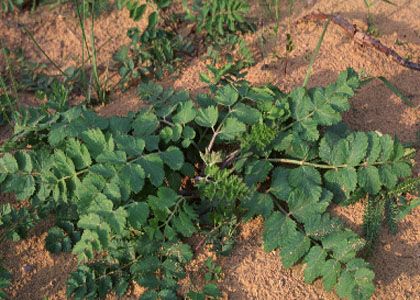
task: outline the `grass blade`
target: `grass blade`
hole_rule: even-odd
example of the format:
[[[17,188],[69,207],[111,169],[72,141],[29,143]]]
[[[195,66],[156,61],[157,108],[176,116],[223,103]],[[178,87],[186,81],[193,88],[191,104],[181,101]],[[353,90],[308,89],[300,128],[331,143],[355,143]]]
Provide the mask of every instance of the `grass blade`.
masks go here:
[[[331,21],[330,17],[325,23],[323,27],[323,30],[319,39],[316,47],[311,57],[309,65],[307,71],[303,84],[304,89],[307,85],[311,75],[312,75],[313,63],[314,65],[315,60],[318,55],[319,51],[325,36],[325,34],[329,25]]]
[[[394,85],[384,77],[383,76],[379,76],[378,79],[383,82],[386,87],[390,90],[398,97],[407,105],[411,107],[413,107],[414,106],[411,100],[406,96]]]

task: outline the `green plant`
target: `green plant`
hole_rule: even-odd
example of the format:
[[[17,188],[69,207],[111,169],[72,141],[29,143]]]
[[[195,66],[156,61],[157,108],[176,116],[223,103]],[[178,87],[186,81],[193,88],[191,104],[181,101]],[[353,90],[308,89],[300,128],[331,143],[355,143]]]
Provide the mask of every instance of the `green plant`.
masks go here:
[[[13,12],[16,8],[21,6],[24,2],[24,0],[1,0],[0,2],[1,10],[6,13],[11,12]]]
[[[366,15],[368,29],[367,27],[367,33],[375,37],[377,37],[381,34],[375,22],[375,17],[371,13],[371,8],[375,5],[375,1],[367,0],[363,0],[366,8],[367,10],[367,17]],[[391,1],[387,0],[379,0],[387,4],[394,5],[395,7],[395,3]]]
[[[218,38],[223,38],[231,34],[235,34],[239,31],[243,31],[248,29],[252,26],[244,19],[249,10],[249,5],[247,1],[233,0],[221,0],[209,1],[195,0],[191,8],[190,8],[187,1],[183,0],[183,6],[186,13],[186,20],[196,23],[196,31],[200,33],[204,32],[210,39],[215,40]]]
[[[379,234],[382,227],[382,223],[385,222],[390,232],[396,235],[397,231],[397,223],[403,218],[415,207],[419,205],[420,199],[415,196],[413,197],[410,193],[416,192],[420,191],[420,178],[416,178],[402,182],[404,183],[394,184],[395,178],[393,178],[391,184],[392,188],[388,191],[384,191],[373,197],[369,197],[366,201],[366,207],[364,217],[363,228],[367,243],[367,250],[371,252],[378,240]]]
[[[16,102],[12,96],[10,95],[5,83],[2,77],[0,75],[0,126],[7,124],[5,123],[10,123],[10,116],[11,112],[15,109],[16,105]]]
[[[82,89],[85,93],[87,103],[97,103],[95,102],[103,103],[107,102],[108,94],[106,82],[102,82],[99,78],[99,75],[97,61],[97,51],[95,42],[94,27],[96,15],[107,5],[108,1],[90,0],[74,0],[74,3],[82,35],[82,64],[80,72],[80,78],[83,85]],[[88,56],[87,60],[91,62],[91,72],[89,78],[86,71],[85,60],[85,52]],[[90,15],[90,35],[88,40],[85,27],[85,20],[89,18]],[[93,86],[96,95],[92,95],[91,88]]]
[[[183,6],[185,13],[184,19],[193,24],[197,38],[204,39],[207,49],[207,56],[212,60],[212,64],[225,64],[233,59],[232,53],[239,53],[238,63],[242,63],[244,67],[254,64],[252,54],[245,41],[239,34],[247,31],[254,30],[254,26],[245,19],[249,9],[248,1],[228,0],[207,1],[197,0],[192,3],[191,7],[189,1],[183,1]],[[228,56],[228,60],[220,61],[223,56]]]
[[[4,268],[0,266],[0,299],[5,299],[9,298],[6,296],[8,296],[4,290],[5,289],[9,287],[11,282],[11,276],[9,272]]]
[[[68,2],[68,0],[0,0],[0,6],[1,10],[5,13],[13,12],[17,9],[23,9],[28,8],[32,10],[33,11],[39,5],[48,5],[55,6],[61,4],[65,2]]]
[[[226,44],[209,44],[207,50],[206,56],[211,60],[211,68],[216,68],[216,66],[221,66],[221,69],[227,69],[234,66],[237,71],[239,72],[246,68],[251,66],[255,63],[253,55],[245,41],[241,36],[231,35],[225,38]]]
[[[221,297],[221,293],[214,281],[220,279],[222,272],[221,266],[215,264],[212,258],[208,258],[205,262],[204,265],[206,269],[206,273],[204,275],[205,284],[201,291],[197,292],[198,291],[191,291],[187,294],[188,299],[194,300],[217,299]]]
[[[146,29],[142,32],[136,27],[129,30],[127,34],[131,40],[131,44],[122,46],[114,56],[114,60],[120,65],[119,72],[121,78],[119,82],[121,86],[125,87],[133,80],[139,80],[146,81],[152,78],[156,78],[161,79],[166,72],[172,73],[179,62],[182,54],[187,53],[191,53],[192,49],[191,43],[184,40],[181,35],[175,33],[176,29],[167,30],[160,24],[164,21],[170,21],[166,18],[162,21],[163,10],[167,8],[171,5],[172,1],[159,1],[155,0],[151,1],[156,5],[157,9],[148,16],[148,24]],[[130,16],[133,20],[137,21],[144,17],[148,4],[141,4],[136,1],[128,1],[126,7],[130,12]]]
[[[172,73],[183,55],[192,53],[194,48],[192,43],[187,41],[180,34],[173,34],[177,31],[175,23],[180,23],[180,15],[174,15],[168,16],[165,12],[171,5],[172,1],[149,1],[154,3],[158,9],[152,12],[148,17],[148,27],[142,32],[137,28],[133,28],[128,31],[128,35],[132,41],[129,45],[124,46],[114,55],[114,59],[120,66],[119,71],[121,78],[119,82],[124,88],[134,80],[146,81],[154,77],[160,79],[166,73]],[[241,69],[254,63],[252,55],[245,42],[242,38],[234,34],[240,29],[244,29],[246,23],[243,16],[247,10],[247,4],[228,0],[227,2],[219,1],[196,2],[193,6],[193,13],[184,1],[185,19],[194,22],[198,33],[202,33],[205,27],[205,35],[209,37],[208,56],[213,60],[213,64],[226,62],[220,62],[220,57],[229,51],[238,53],[237,64],[242,63]],[[142,4],[135,1],[128,1],[124,4],[130,12],[130,17],[137,21],[144,17],[148,3]],[[226,30],[220,23],[227,21],[228,25]],[[172,30],[167,30],[164,25]],[[228,58],[229,62],[234,58]],[[216,33],[216,22],[218,27]]]
[[[340,74],[337,81],[324,88],[298,88],[287,95],[273,86],[254,87],[244,80],[233,82],[222,79],[214,83],[209,94],[200,94],[194,102],[186,91],[165,90],[159,85],[148,83],[140,87],[141,97],[151,105],[129,116],[104,118],[80,105],[53,113],[45,108],[31,108],[15,113],[14,135],[1,147],[0,170],[0,188],[3,193],[14,193],[18,200],[28,200],[24,208],[14,208],[1,219],[2,236],[20,236],[38,220],[40,215],[55,214],[58,227],[50,231],[48,246],[53,251],[66,250],[78,256],[80,265],[68,280],[68,295],[78,299],[104,298],[111,290],[121,297],[133,279],[147,289],[141,299],[177,299],[178,280],[185,276],[185,265],[194,255],[185,239],[198,232],[217,232],[221,241],[231,233],[235,225],[257,216],[264,217],[264,247],[267,252],[278,249],[284,266],[289,267],[301,261],[306,264],[304,275],[306,283],[321,277],[326,290],[334,289],[341,298],[366,299],[374,292],[373,273],[366,261],[355,256],[365,246],[365,241],[326,211],[332,202],[344,204],[367,197],[383,201],[381,195],[388,195],[400,187],[401,182],[410,185],[411,166],[414,150],[406,148],[389,136],[373,132],[351,132],[341,124],[341,113],[350,108],[348,100],[360,86],[360,79],[351,69]],[[397,220],[393,216],[412,209],[414,205],[391,205],[386,201],[388,219]],[[80,237],[71,239],[72,232],[81,232]],[[401,193],[409,192],[412,188],[405,188]]]

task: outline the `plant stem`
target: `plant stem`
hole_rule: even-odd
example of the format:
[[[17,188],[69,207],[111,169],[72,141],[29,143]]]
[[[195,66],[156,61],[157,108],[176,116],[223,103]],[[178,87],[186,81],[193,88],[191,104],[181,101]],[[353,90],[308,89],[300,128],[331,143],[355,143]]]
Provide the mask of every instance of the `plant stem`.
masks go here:
[[[296,160],[284,158],[268,158],[267,161],[278,163],[289,164],[303,166],[307,166],[316,168],[321,169],[336,169],[352,167],[354,168],[357,167],[363,167],[372,166],[383,165],[390,162],[384,161],[380,161],[373,163],[369,164],[366,162],[361,163],[356,165],[350,165],[346,164],[336,165],[321,164],[308,162],[301,160]],[[411,153],[407,153],[409,154],[404,155],[404,157],[408,157]]]
[[[316,47],[311,57],[310,61],[304,81],[302,86],[303,86],[305,89],[307,85],[311,75],[312,75],[313,65],[318,54],[327,30],[329,23],[330,25],[331,18],[329,18],[325,24],[324,22],[323,30],[319,39]]]
[[[297,165],[304,166],[308,166],[323,169],[332,169],[345,168],[349,166],[347,164],[337,165],[332,165],[322,164],[312,163],[304,161],[290,159],[282,158],[269,158],[268,161],[280,163]]]
[[[16,99],[18,95],[16,94],[18,93],[17,89],[17,85],[15,77],[13,75],[13,68],[8,55],[6,49],[3,44],[2,40],[0,38],[0,48],[2,49],[2,53],[4,57],[6,63],[6,67],[8,71],[9,80],[11,81],[13,95]],[[8,97],[7,93],[6,94]]]
[[[206,150],[207,150],[208,153],[210,153],[214,145],[215,141],[217,137],[221,132],[221,129],[223,125],[226,120],[230,115],[230,114],[234,111],[230,110],[230,106],[229,108],[229,111],[220,123],[216,130],[213,129],[215,128],[212,128],[214,133]]]
[[[180,197],[171,213],[168,218],[163,224],[159,226],[159,229],[166,227],[171,221],[175,215],[178,211],[180,207],[181,204],[185,201],[185,197],[180,196]]]
[[[27,34],[38,49],[54,67],[55,68],[66,78],[68,78],[68,75],[54,62],[42,48],[36,40],[32,33],[23,25],[22,28],[23,31]]]
[[[218,130],[220,129],[218,128],[214,133],[211,139],[207,148],[207,152],[210,153],[214,145],[216,139],[220,132]]]
[[[13,102],[10,98],[8,92],[7,94],[6,86],[1,76],[0,78],[0,88],[4,89],[5,96],[7,100],[8,103],[7,104],[5,110],[3,110],[5,108],[1,108],[3,109],[0,112],[3,116],[6,119],[7,123],[11,124],[11,121],[8,115],[8,110],[13,106]]]
[[[100,101],[104,103],[104,97],[105,95],[100,82],[98,74],[97,63],[96,49],[95,45],[94,24],[94,14],[93,9],[92,7],[91,18],[91,33],[90,37],[91,37],[92,58],[92,67],[93,75],[95,82],[97,95]],[[93,1],[93,6],[95,5],[95,1]]]
[[[175,124],[165,119],[161,119],[161,122],[171,127],[175,127]]]

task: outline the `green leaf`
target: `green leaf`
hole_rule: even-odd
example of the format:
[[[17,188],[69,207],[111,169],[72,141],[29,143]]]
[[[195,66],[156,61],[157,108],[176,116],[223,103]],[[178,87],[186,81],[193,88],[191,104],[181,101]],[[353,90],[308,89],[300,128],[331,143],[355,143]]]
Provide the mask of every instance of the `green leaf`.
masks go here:
[[[254,184],[266,181],[266,179],[269,173],[273,167],[271,163],[269,161],[265,160],[258,160],[256,161],[251,162],[246,166],[245,175],[245,180],[244,180],[247,185],[250,186],[254,185]]]
[[[11,174],[16,173],[18,170],[19,169],[17,160],[9,153],[5,153],[3,157],[0,158],[0,173]]]
[[[150,207],[154,212],[163,211],[167,212],[171,206],[172,207],[177,202],[178,198],[178,196],[175,191],[169,188],[164,187],[160,187],[158,190],[157,196],[149,196],[147,201]]]
[[[285,244],[285,239],[289,236],[295,235],[296,231],[296,223],[288,217],[279,212],[275,212],[265,221],[264,226],[263,238],[264,244],[264,251],[268,252],[272,251],[280,247]]]
[[[325,249],[333,251],[332,256],[339,261],[344,263],[354,258],[358,251],[362,249],[365,243],[357,234],[349,230],[344,230],[340,231],[336,231],[322,239],[322,244]]]
[[[123,197],[121,194],[121,190],[118,184],[114,182],[109,182],[111,183],[107,184],[103,191],[103,193],[104,195],[115,203],[118,203]]]
[[[348,143],[348,155],[346,161],[347,164],[351,166],[355,166],[361,162],[365,156],[368,146],[368,138],[366,134],[364,133],[358,132],[353,134],[346,138],[346,139]]]
[[[371,164],[378,160],[379,156],[381,152],[381,144],[380,139],[377,133],[372,132],[368,132],[367,134],[368,138],[368,144],[366,160],[369,164]]]
[[[248,220],[255,216],[261,215],[265,218],[268,218],[271,214],[274,208],[274,205],[272,197],[268,194],[264,193],[254,193],[253,197],[249,197],[242,202],[242,206],[248,210],[244,217],[247,221]]]
[[[392,136],[386,135],[384,135],[380,137],[380,139],[381,147],[382,151],[380,155],[379,161],[388,161],[391,157],[392,154],[394,150],[394,142],[391,137]]]
[[[363,188],[363,190],[370,194],[375,195],[380,191],[381,187],[381,182],[379,173],[377,168],[372,166],[367,166],[369,167],[364,167],[358,170],[358,181],[359,185]]]
[[[219,104],[226,106],[231,106],[237,102],[239,98],[239,94],[238,93],[233,86],[229,85],[226,85],[219,89],[218,89],[215,97],[215,101]]]
[[[282,243],[282,237],[279,233],[279,231],[286,219],[280,212],[275,212],[265,221],[264,226],[263,238],[264,244],[264,251],[268,252],[272,251],[278,248]],[[292,228],[291,232],[294,232],[295,228]]]
[[[171,140],[175,142],[176,141],[178,141],[181,137],[182,132],[183,134],[183,129],[182,125],[178,124],[174,124],[176,125],[173,128],[172,126],[173,133],[171,139]]]
[[[184,156],[182,152],[179,148],[173,146],[169,146],[165,152],[161,152],[160,155],[162,159],[171,169],[176,171],[181,169],[184,163]]]
[[[127,165],[121,170],[120,175],[123,180],[128,183],[129,186],[132,191],[136,193],[139,193],[142,189],[144,185],[145,174],[144,170],[140,165],[131,163]]]
[[[152,154],[144,155],[138,162],[143,168],[146,174],[150,181],[155,187],[160,187],[158,186],[162,185],[163,181],[165,175],[163,167],[163,162],[159,155],[154,153]]]
[[[163,128],[162,129],[159,134],[160,138],[166,143],[167,143],[171,140],[174,133],[171,127],[168,126]]]
[[[191,122],[196,116],[197,112],[192,101],[186,101],[188,102],[181,103],[178,110],[177,114],[173,117],[173,122],[177,123],[184,124]]]
[[[260,121],[262,117],[262,114],[256,109],[242,103],[238,103],[234,106],[233,111],[233,116],[243,123],[250,125],[252,125]]]
[[[142,4],[144,5],[136,6],[134,9],[130,10],[130,18],[137,22],[138,21],[142,18],[146,10],[147,6],[146,4]]]
[[[25,200],[31,197],[35,191],[35,181],[33,176],[31,175],[15,175],[5,182],[2,192],[5,193],[15,193],[17,200]]]
[[[324,175],[325,184],[328,189],[334,193],[335,200],[338,202],[343,201],[349,197],[352,192],[356,189],[357,185],[357,175],[356,170],[352,167],[347,168],[343,168],[331,170],[327,171]]]
[[[158,14],[156,11],[154,12],[149,15],[148,28],[152,29],[157,25],[158,21]]]
[[[322,270],[323,284],[326,291],[331,291],[337,283],[338,277],[340,276],[341,270],[342,270],[341,265],[338,261],[333,259],[328,259],[325,263]]]
[[[320,239],[334,232],[342,229],[342,223],[336,218],[332,218],[328,213],[324,213],[322,216],[318,214],[313,215],[306,219],[304,224],[305,228],[306,235],[313,238]]]
[[[150,152],[154,151],[159,150],[159,143],[160,139],[159,136],[155,135],[147,135],[149,136],[145,136],[144,138],[146,150]]]
[[[366,134],[359,132],[351,134],[344,139],[341,139],[337,141],[330,141],[325,137],[321,140],[320,145],[320,156],[323,161],[335,166],[339,166],[345,164],[349,166],[355,166],[359,164],[364,158],[366,154],[368,146],[368,138]]]
[[[94,129],[91,129],[82,133],[81,138],[87,147],[91,155],[95,158],[100,154],[106,150],[113,151],[113,149],[109,149],[109,147],[107,141],[103,132],[98,128]]]
[[[133,124],[134,134],[139,137],[143,137],[152,134],[157,128],[159,124],[159,122],[157,118],[153,113],[147,112],[140,112],[138,116],[133,122]]]
[[[346,270],[342,273],[339,279],[336,289],[338,296],[352,300],[360,300],[369,299],[374,292],[375,288],[372,282],[374,277],[374,273],[370,270],[366,268],[358,268],[355,272]]]
[[[298,220],[305,223],[310,218],[314,215],[318,214],[322,214],[326,210],[329,205],[332,198],[332,193],[325,189],[324,189],[319,202],[318,199],[308,199],[301,190],[296,190],[292,192],[288,200],[289,208],[291,214]]]
[[[281,248],[280,255],[282,259],[282,263],[285,268],[290,268],[300,260],[308,251],[311,245],[310,239],[303,234],[298,231],[294,235],[287,237],[285,237],[286,241],[285,240],[285,245]]]
[[[196,137],[196,133],[193,128],[189,126],[185,126],[183,133],[183,136],[185,139],[192,140]]]
[[[18,166],[19,170],[20,170],[27,173],[31,173],[33,169],[32,159],[28,153],[21,151],[19,151],[15,153],[15,158],[18,164]]]
[[[392,189],[396,186],[398,182],[398,178],[393,169],[391,165],[384,165],[379,168],[379,174],[381,183],[388,189]]]
[[[172,222],[174,227],[182,236],[186,237],[190,237],[196,232],[196,228],[192,222],[191,217],[190,219],[189,215],[182,211],[181,211],[178,216],[174,218],[173,222]]]
[[[292,188],[289,183],[288,179],[290,170],[285,168],[279,167],[278,167],[273,171],[272,175],[270,191],[273,195],[279,199],[284,201],[287,200],[292,190]]]
[[[195,121],[198,125],[205,127],[211,128],[214,127],[218,119],[218,111],[216,107],[214,106],[210,106],[206,108],[200,108],[198,111]]]
[[[222,127],[221,131],[219,135],[222,140],[232,140],[234,139],[242,133],[246,131],[246,127],[245,124],[232,117],[228,117],[230,118],[227,118]]]
[[[221,297],[222,295],[222,294],[216,284],[210,283],[209,283],[204,286],[203,291],[205,294],[206,295],[215,298]]]
[[[324,266],[325,264],[325,260],[327,256],[327,253],[319,246],[313,246],[305,257],[306,267],[304,271],[304,278],[305,282],[310,283],[312,283],[314,280],[323,275]]]
[[[284,151],[288,155],[292,157],[304,160],[308,159],[311,155],[311,151],[313,151],[312,146],[309,142],[305,141],[295,132],[294,133],[285,135],[283,136],[279,135],[280,140],[278,140],[274,148],[275,150],[279,151]]]
[[[119,207],[118,209],[110,211],[99,211],[98,213],[102,218],[104,223],[108,224],[111,229],[113,234],[123,237],[125,234],[125,225],[127,220],[127,216],[128,216],[127,212],[123,207]]]
[[[70,176],[75,174],[76,170],[75,171],[75,166],[72,160],[66,156],[64,152],[60,149],[56,149],[53,156],[54,166],[55,170],[62,176]]]
[[[144,225],[146,224],[149,214],[149,208],[147,204],[142,202],[140,203],[133,203],[128,206],[127,205],[128,220],[129,224],[134,228],[138,230],[141,230]]]
[[[126,163],[127,161],[126,153],[122,151],[114,151],[112,152],[108,151],[104,151],[104,152],[100,154],[96,157],[96,161],[99,163],[103,163],[120,164]]]
[[[19,177],[19,180],[13,182],[14,185],[16,185],[16,198],[19,200],[23,200],[27,199],[33,195],[35,191],[35,182],[34,177],[30,175],[25,175],[27,176]]]
[[[120,134],[125,134],[130,131],[131,128],[132,118],[131,116],[126,117],[112,116],[109,120],[109,129],[115,137]]]
[[[289,183],[293,190],[301,192],[303,197],[307,199],[318,200],[321,196],[322,191],[321,184],[322,181],[320,173],[315,169],[316,168],[303,166],[290,170],[288,178]]]
[[[90,230],[85,230],[82,235],[81,240],[75,244],[73,248],[72,253],[78,257],[79,261],[88,261],[88,260],[93,258],[94,252],[95,250],[99,250],[103,247],[101,247],[101,242],[98,233],[94,231]],[[105,237],[106,237],[106,232],[103,232]]]
[[[90,154],[88,149],[86,145],[82,144],[78,141],[72,138],[66,141],[66,147],[65,152],[73,161],[77,170],[80,170],[85,168],[91,165],[92,162]]]
[[[51,146],[56,146],[60,144],[68,135],[70,129],[68,127],[62,126],[53,126],[49,132],[48,135],[48,141]]]
[[[132,156],[137,156],[143,153],[143,151],[145,147],[145,142],[143,139],[134,137],[132,136],[126,135],[120,133],[120,134],[116,135],[115,137],[115,141],[118,148],[119,149],[127,153],[127,155]]]
[[[191,261],[194,255],[191,249],[190,245],[180,242],[177,243],[169,247],[166,252],[167,255],[172,257],[176,257],[177,261],[185,263]]]
[[[313,100],[314,108],[313,118],[318,124],[323,125],[331,125],[336,124],[341,121],[341,116],[339,112],[332,106],[332,99],[325,94],[324,89],[320,88],[316,88],[311,91],[311,96]]]

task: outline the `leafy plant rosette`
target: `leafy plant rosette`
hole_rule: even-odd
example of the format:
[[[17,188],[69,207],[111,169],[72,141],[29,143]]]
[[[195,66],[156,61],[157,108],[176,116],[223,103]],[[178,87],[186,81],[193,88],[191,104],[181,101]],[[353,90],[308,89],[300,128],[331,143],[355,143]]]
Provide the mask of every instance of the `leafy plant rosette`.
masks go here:
[[[199,232],[211,233],[227,224],[243,222],[259,215],[264,218],[263,248],[267,251],[279,250],[283,265],[288,268],[300,262],[305,263],[304,278],[308,284],[319,278],[327,291],[334,290],[340,298],[367,299],[374,293],[374,274],[368,263],[357,255],[366,242],[327,211],[332,203],[351,203],[367,197],[391,203],[393,213],[383,213],[392,222],[397,220],[396,215],[412,208],[411,202],[403,201],[405,193],[413,189],[418,180],[410,178],[414,150],[405,148],[389,136],[373,132],[353,132],[341,125],[341,114],[350,108],[349,101],[361,84],[358,76],[350,69],[341,73],[337,81],[324,88],[298,89],[286,94],[272,86],[254,87],[245,81],[212,85],[211,94],[199,94],[194,101],[186,91],[164,90],[161,86],[151,83],[140,85],[140,95],[150,103],[149,107],[123,117],[102,117],[80,105],[53,114],[49,109],[31,108],[15,113],[14,135],[2,145],[0,163],[0,186],[2,193],[14,193],[17,199],[29,202],[22,207],[4,206],[0,224],[6,236],[17,239],[41,218],[51,214],[55,215],[57,226],[51,229],[46,242],[50,252],[70,251],[79,258],[79,267],[68,279],[67,295],[76,299],[103,299],[108,293],[125,294],[131,281],[135,281],[147,289],[140,299],[177,299],[178,281],[185,276],[185,266],[193,257],[193,252],[186,239]],[[217,291],[209,288],[207,296],[216,297]]]

